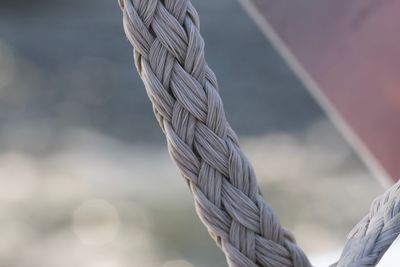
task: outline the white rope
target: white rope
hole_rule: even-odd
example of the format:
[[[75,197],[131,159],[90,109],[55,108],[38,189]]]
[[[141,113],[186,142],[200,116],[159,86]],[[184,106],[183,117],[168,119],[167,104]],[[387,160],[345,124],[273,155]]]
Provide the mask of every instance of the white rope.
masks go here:
[[[362,219],[353,229],[350,233],[342,254],[340,259],[337,264],[333,265],[337,267],[354,266],[375,266],[390,246],[400,233],[400,181],[394,185],[381,196],[373,201],[369,214]]]

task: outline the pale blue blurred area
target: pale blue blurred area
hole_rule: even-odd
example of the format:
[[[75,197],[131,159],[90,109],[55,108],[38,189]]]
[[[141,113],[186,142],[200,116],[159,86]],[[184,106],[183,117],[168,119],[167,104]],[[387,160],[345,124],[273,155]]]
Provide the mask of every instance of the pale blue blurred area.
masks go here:
[[[195,214],[192,198],[175,167],[168,158],[164,138],[154,116],[142,83],[134,68],[131,46],[124,35],[118,1],[100,0],[16,1],[4,0],[0,2],[0,237],[0,266],[37,267],[91,266],[102,267],[148,266],[178,267],[226,266],[224,258]],[[273,204],[285,225],[292,228],[306,251],[314,254],[336,248],[342,243],[349,228],[367,210],[369,201],[381,190],[299,81],[235,0],[195,0],[194,4],[200,13],[206,46],[206,59],[217,75],[228,118],[242,140],[243,148],[253,162],[266,198]]]

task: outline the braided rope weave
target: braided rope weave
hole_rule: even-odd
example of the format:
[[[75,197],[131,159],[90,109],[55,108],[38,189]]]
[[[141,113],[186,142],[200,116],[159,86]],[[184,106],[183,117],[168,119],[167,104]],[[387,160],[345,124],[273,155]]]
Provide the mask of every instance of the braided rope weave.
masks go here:
[[[371,206],[369,214],[362,219],[353,229],[350,233],[340,259],[337,264],[331,266],[342,267],[349,266],[353,267],[364,266],[375,266],[400,233],[400,182],[398,182],[388,190],[380,197],[374,200]]]
[[[204,54],[204,42],[199,31],[199,20],[197,12],[188,0],[119,0],[123,15],[124,30],[128,39],[134,47],[135,65],[144,83],[156,117],[166,137],[170,155],[185,179],[194,197],[197,213],[212,237],[225,253],[229,266],[252,266],[280,266],[307,267],[311,265],[305,254],[297,245],[291,233],[281,226],[278,218],[271,207],[264,199],[258,186],[253,168],[240,149],[236,135],[226,120],[222,101],[219,95],[216,77],[205,61]],[[389,203],[393,203],[393,196],[398,194],[397,189],[385,196],[382,201],[375,201],[373,212],[357,225],[346,246],[346,252],[334,266],[373,266],[367,265],[378,260],[399,232],[398,203],[391,205],[391,212],[380,212]],[[374,234],[373,244],[379,244],[372,249],[363,249],[371,239],[370,231]]]

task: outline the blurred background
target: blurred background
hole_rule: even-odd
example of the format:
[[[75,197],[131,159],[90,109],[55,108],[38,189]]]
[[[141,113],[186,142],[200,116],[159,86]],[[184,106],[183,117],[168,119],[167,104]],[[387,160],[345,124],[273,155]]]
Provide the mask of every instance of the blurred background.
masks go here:
[[[226,266],[225,259],[196,216],[191,196],[167,153],[164,138],[153,115],[151,106],[133,64],[132,49],[123,32],[120,12],[117,1],[99,0],[39,0],[33,1],[1,0],[0,8],[0,267],[62,267],[66,266],[103,267],[147,266],[176,267]],[[253,163],[266,199],[274,206],[284,225],[293,231],[300,244],[317,263],[339,252],[349,230],[368,210],[371,201],[385,190],[368,171],[299,81],[237,2],[230,0],[203,0],[194,2],[202,20],[202,31],[206,44],[206,58],[218,77],[227,116],[239,136],[244,150]]]

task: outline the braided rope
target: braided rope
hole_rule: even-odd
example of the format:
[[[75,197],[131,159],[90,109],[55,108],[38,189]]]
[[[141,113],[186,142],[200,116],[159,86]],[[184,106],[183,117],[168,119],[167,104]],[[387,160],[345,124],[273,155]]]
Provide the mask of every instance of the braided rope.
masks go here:
[[[199,216],[208,229],[210,234],[225,253],[230,266],[286,266],[303,267],[311,266],[305,255],[295,243],[292,235],[280,225],[279,220],[270,205],[266,203],[260,192],[252,166],[239,148],[237,137],[227,122],[214,73],[208,66],[204,58],[204,43],[199,31],[199,19],[196,11],[190,2],[185,0],[158,0],[136,1],[125,0],[120,2],[124,16],[124,29],[129,40],[135,48],[134,53],[136,66],[152,102],[155,114],[166,136],[170,155],[186,180],[194,197],[196,208]]]
[[[230,267],[280,266],[307,267],[311,265],[305,254],[297,245],[291,233],[281,226],[278,218],[272,208],[264,199],[258,186],[253,168],[240,149],[237,137],[226,120],[222,101],[219,95],[216,77],[205,61],[204,54],[204,42],[199,32],[200,23],[197,12],[188,0],[119,0],[123,15],[123,23],[126,36],[134,48],[135,65],[144,83],[156,117],[166,137],[170,155],[185,179],[193,195],[197,212],[212,237],[224,252]],[[382,197],[375,201],[369,215],[362,220],[353,230],[341,258],[334,266],[374,266],[399,233],[398,184]]]
[[[394,185],[381,196],[373,201],[369,214],[362,219],[353,229],[350,233],[342,254],[338,262],[331,266],[342,267],[349,266],[353,267],[364,266],[375,266],[399,234],[400,230],[400,181]]]

